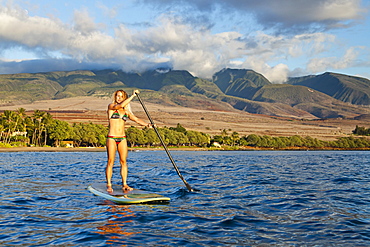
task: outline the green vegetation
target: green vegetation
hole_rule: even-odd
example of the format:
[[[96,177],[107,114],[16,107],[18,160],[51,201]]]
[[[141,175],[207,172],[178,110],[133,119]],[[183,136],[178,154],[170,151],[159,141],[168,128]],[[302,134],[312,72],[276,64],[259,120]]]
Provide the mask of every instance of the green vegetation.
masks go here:
[[[365,78],[358,77],[341,74],[327,72],[320,75],[314,76],[310,76],[294,78],[290,78],[286,83],[288,84],[305,86],[316,90],[326,94],[332,97],[341,101],[346,102],[353,104],[360,105],[370,105],[370,93],[369,91],[370,87],[369,80]]]
[[[303,137],[296,135],[288,137],[281,137],[261,136],[253,134],[247,136],[239,137],[238,132],[233,132],[229,135],[226,130],[222,130],[221,135],[214,136],[211,142],[216,142],[222,145],[229,147],[247,147],[245,146],[260,148],[284,149],[295,148],[308,149],[312,148],[313,149],[336,148],[345,149],[366,148],[370,148],[370,139],[362,137],[356,138],[352,136],[346,137],[341,137],[334,141],[323,141],[309,136]]]
[[[105,145],[105,139],[108,132],[106,126],[91,123],[85,124],[80,123],[71,125],[64,121],[53,119],[52,115],[46,112],[35,110],[31,116],[27,116],[25,113],[25,109],[21,108],[16,111],[5,110],[3,114],[0,115],[0,143],[4,146],[63,146],[62,141],[73,141],[74,146],[92,146],[96,147]]]
[[[25,109],[21,108],[15,111],[6,110],[0,117],[0,147],[23,146],[62,146],[66,144],[62,141],[71,141],[75,147],[104,147],[108,130],[107,126],[90,123],[75,123],[72,125],[64,121],[54,119],[49,113],[37,110],[31,115],[27,117]],[[302,137],[297,135],[288,137],[281,137],[261,136],[254,134],[246,136],[240,136],[237,132],[230,130],[222,130],[220,135],[216,135],[212,138],[207,134],[191,130],[187,130],[178,123],[176,127],[157,128],[167,146],[178,147],[200,147],[217,146],[216,143],[221,147],[226,149],[260,148],[283,149],[296,148],[300,149],[335,148],[347,149],[364,148],[370,148],[370,139],[363,137],[356,137],[352,136],[339,138],[334,141],[323,141],[308,136]],[[131,126],[126,130],[127,140],[130,147],[149,147],[162,146],[154,130],[147,128],[141,129]],[[356,126],[356,129],[352,132],[357,135],[370,135],[370,129]]]
[[[369,136],[370,134],[370,128],[366,129],[365,127],[360,127],[356,125],[356,127],[354,131],[353,129],[353,134],[358,135],[365,135]]]
[[[221,90],[227,94],[232,95],[240,95],[240,92],[245,90],[246,87],[261,87],[272,84],[262,75],[252,70],[240,69],[231,69],[227,68],[229,69],[224,69],[216,73],[213,77],[214,82]]]
[[[64,121],[53,119],[49,113],[37,110],[30,116],[25,115],[25,109],[21,108],[16,111],[5,110],[0,116],[0,147],[23,146],[64,146],[63,141],[72,141],[75,147],[84,147],[86,146],[99,147],[105,146],[108,129],[106,126],[92,123],[76,123],[72,125]],[[210,144],[210,137],[206,134],[194,131],[188,131],[178,123],[176,128],[171,127],[157,128],[166,144],[172,146],[193,146],[204,147]],[[138,146],[161,146],[160,142],[154,130],[147,128],[141,129],[131,126],[126,130],[127,139],[129,146],[133,147]]]

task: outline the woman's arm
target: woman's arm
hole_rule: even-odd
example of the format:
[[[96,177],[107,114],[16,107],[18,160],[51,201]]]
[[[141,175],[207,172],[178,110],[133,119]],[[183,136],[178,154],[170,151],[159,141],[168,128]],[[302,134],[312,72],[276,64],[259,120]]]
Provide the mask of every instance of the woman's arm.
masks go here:
[[[141,119],[137,117],[132,113],[129,113],[128,115],[130,120],[131,120],[143,126],[145,126],[149,128],[152,128],[152,125],[149,123],[147,123]]]

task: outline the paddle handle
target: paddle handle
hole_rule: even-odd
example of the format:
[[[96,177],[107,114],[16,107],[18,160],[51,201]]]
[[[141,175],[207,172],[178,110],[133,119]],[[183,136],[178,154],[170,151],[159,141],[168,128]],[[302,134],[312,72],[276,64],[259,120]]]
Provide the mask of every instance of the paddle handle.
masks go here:
[[[146,107],[138,93],[136,93],[136,95],[138,98],[148,118],[160,141],[166,152],[178,175],[184,183],[189,192],[193,192],[194,190],[186,181],[185,179],[180,172],[168,149],[161,136],[158,130],[155,126],[154,122],[149,113]]]

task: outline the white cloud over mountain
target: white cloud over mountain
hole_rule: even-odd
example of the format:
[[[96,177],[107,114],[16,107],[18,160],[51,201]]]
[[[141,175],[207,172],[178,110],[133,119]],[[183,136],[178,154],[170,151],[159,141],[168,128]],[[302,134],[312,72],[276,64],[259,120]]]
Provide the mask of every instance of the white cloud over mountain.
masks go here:
[[[369,47],[343,45],[334,34],[326,30],[345,28],[353,25],[367,14],[363,9],[360,1],[330,0],[296,1],[292,0],[280,1],[272,0],[248,1],[208,1],[142,0],[138,3],[154,9],[165,8],[154,18],[139,28],[117,19],[120,10],[106,7],[100,3],[98,7],[105,15],[112,18],[99,23],[88,8],[73,9],[73,18],[68,22],[54,16],[31,15],[19,6],[6,4],[0,7],[0,56],[13,48],[31,53],[37,59],[24,59],[14,61],[4,58],[0,61],[0,73],[33,72],[60,70],[113,68],[128,71],[138,71],[161,66],[167,66],[175,69],[188,70],[196,76],[209,78],[214,73],[226,67],[253,69],[263,74],[270,80],[281,84],[288,76],[322,72],[328,69],[340,69],[360,64],[360,57],[369,54]],[[215,28],[223,26],[212,13],[221,13],[219,20],[225,20],[229,17],[232,21],[229,29]],[[245,20],[253,19],[254,23],[250,24],[242,19],[232,18],[234,12],[239,17],[246,14]],[[330,54],[330,51],[341,48],[343,52]],[[194,10],[188,13],[180,11],[182,4],[186,10]],[[241,26],[250,25],[247,32]]]

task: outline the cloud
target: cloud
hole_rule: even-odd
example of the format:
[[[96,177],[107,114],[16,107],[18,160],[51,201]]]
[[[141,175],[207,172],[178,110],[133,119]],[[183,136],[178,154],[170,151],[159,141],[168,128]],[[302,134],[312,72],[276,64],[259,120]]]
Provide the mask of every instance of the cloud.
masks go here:
[[[279,1],[269,0],[267,1],[257,1],[255,6],[256,16],[259,22],[260,23],[265,26],[274,25],[286,29],[291,28],[301,30],[305,28],[309,30],[319,30],[335,28],[339,26],[344,27],[354,20],[359,19],[366,13],[361,6],[361,0],[315,0],[307,1],[285,0]]]
[[[323,70],[331,66],[344,67],[354,61],[356,55],[355,50],[350,50],[341,64],[333,58],[318,58],[324,53],[336,46],[336,39],[334,35],[320,32],[314,33],[302,33],[294,35],[272,34],[262,31],[251,32],[246,35],[236,31],[213,32],[209,27],[209,23],[193,25],[187,19],[174,14],[165,14],[152,21],[151,25],[137,30],[132,27],[121,23],[116,26],[112,32],[105,30],[106,26],[94,20],[86,9],[75,10],[72,23],[65,24],[61,20],[28,15],[26,11],[20,9],[2,7],[0,11],[0,47],[4,49],[17,48],[34,52],[40,59],[17,62],[13,61],[0,61],[2,66],[0,73],[33,72],[63,70],[88,69],[122,69],[126,71],[142,71],[146,69],[165,66],[181,70],[187,70],[197,77],[209,78],[216,72],[226,67],[252,69],[264,75],[271,81],[275,83],[283,83],[290,74],[288,60],[307,56],[314,57],[306,68],[296,69],[295,73],[306,70],[312,72]],[[215,2],[233,8],[245,9],[244,2],[248,2],[251,9],[263,8],[268,14],[272,6],[266,7],[254,1],[226,1],[216,0]],[[212,11],[212,6],[202,5],[197,1],[186,1],[195,5],[202,10]],[[319,1],[316,3],[338,3],[334,1]],[[262,0],[258,2],[272,3],[276,2]],[[279,21],[284,22],[282,13]],[[356,11],[348,16],[356,16]],[[341,20],[348,18],[343,14]],[[320,13],[314,18],[319,20]],[[205,0],[202,3],[211,3]],[[104,5],[99,7],[104,10]]]
[[[351,47],[347,49],[342,57],[327,57],[315,58],[311,59],[307,64],[307,71],[310,73],[315,73],[325,71],[329,69],[343,69],[352,67],[357,66],[366,65],[360,59],[360,55],[367,54],[367,60],[369,56],[369,50],[364,47]]]
[[[289,69],[287,65],[281,63],[274,66],[269,66],[266,62],[262,60],[257,57],[253,56],[254,57],[249,57],[241,64],[241,68],[245,68],[246,66],[253,69],[254,70],[259,73],[263,74],[269,81],[273,83],[278,84],[284,83],[287,79],[289,75]]]
[[[111,36],[97,29],[97,26],[85,11],[75,13],[75,26],[69,26],[59,21],[40,17],[31,17],[26,13],[3,8],[0,12],[0,18],[2,22],[0,29],[0,42],[15,47],[20,47],[26,50],[33,49],[46,61],[52,58],[53,52],[59,52],[64,59],[74,59],[80,64],[120,64],[122,69],[127,71],[147,69],[157,63],[172,66],[176,69],[186,69],[200,76],[211,76],[217,69],[221,69],[229,60],[239,56],[244,47],[244,43],[238,39],[242,36],[236,32],[227,32],[213,35],[208,30],[195,30],[191,27],[172,17],[163,16],[159,20],[157,25],[140,31],[133,30],[122,24],[115,28],[115,35]],[[27,66],[30,61],[16,64]],[[61,65],[60,61],[53,64]]]
[[[75,10],[74,13],[74,30],[77,31],[81,32],[83,34],[89,34],[99,30],[98,26],[94,21],[92,17],[90,17],[88,11],[85,9],[81,11]]]
[[[20,47],[25,50],[32,50],[42,58],[52,58],[54,52],[58,52],[65,58],[75,59],[79,62],[96,63],[111,63],[125,61],[124,57],[130,56],[131,52],[124,48],[131,44],[125,40],[119,40],[115,37],[110,36],[99,30],[99,25],[95,24],[86,11],[75,11],[74,26],[67,25],[56,19],[50,19],[36,16],[32,17],[28,15],[26,11],[19,11],[18,9],[0,8],[0,19],[2,24],[0,26],[0,43],[9,47]]]
[[[0,39],[2,43],[5,42],[11,43],[16,46],[17,45],[32,48],[37,48],[60,49],[64,47],[64,45],[73,34],[61,23],[45,18],[28,16],[27,11],[19,11],[15,9],[1,8],[0,13],[0,18],[1,22],[0,29]]]
[[[361,6],[361,0],[312,0],[308,1],[286,0],[261,0],[257,1],[253,0],[182,0],[180,5],[191,6],[195,9],[208,15],[218,7],[224,10],[218,13],[226,15],[231,12],[238,12],[255,16],[257,22],[266,29],[270,29],[273,27],[279,32],[315,31],[348,26],[355,20],[363,18],[369,10]],[[140,0],[141,3],[163,6],[173,8],[179,4],[179,0]],[[188,11],[189,15],[194,14],[190,11]]]
[[[336,42],[335,36],[329,34],[321,33],[296,35],[292,37],[290,36],[278,35],[280,36],[269,35],[259,31],[257,34],[249,38],[250,39],[247,43],[251,43],[255,45],[246,48],[246,56],[239,54],[241,58],[239,62],[233,62],[231,66],[235,68],[250,68],[262,74],[273,83],[284,83],[291,74],[290,70],[287,64],[284,64],[278,61],[286,59],[287,61],[292,58],[297,58],[308,55],[314,57],[328,50],[332,44]],[[295,73],[302,73],[307,71],[300,69],[295,71]]]

